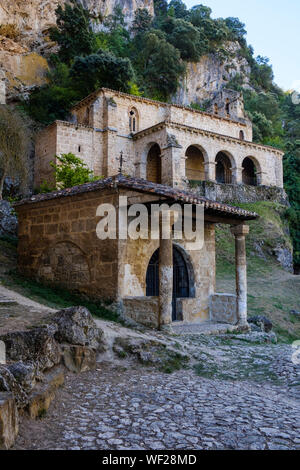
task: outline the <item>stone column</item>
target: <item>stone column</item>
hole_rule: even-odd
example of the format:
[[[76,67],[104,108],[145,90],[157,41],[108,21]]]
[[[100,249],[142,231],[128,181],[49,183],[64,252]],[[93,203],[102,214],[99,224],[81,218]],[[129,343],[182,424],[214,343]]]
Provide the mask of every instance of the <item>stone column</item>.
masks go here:
[[[205,180],[207,181],[216,182],[216,163],[214,162],[206,162],[204,163],[205,171]]]
[[[235,184],[242,184],[243,182],[242,176],[243,168],[244,167],[234,167],[236,168],[231,168],[232,176],[232,183]]]
[[[172,308],[173,286],[173,251],[172,236],[168,239],[163,239],[163,223],[166,219],[160,213],[160,225],[159,229],[160,233],[159,262],[159,325],[160,329],[171,329],[172,317]]]
[[[247,326],[247,274],[246,251],[245,237],[249,232],[249,226],[241,224],[242,225],[235,226],[231,228],[231,232],[235,237],[235,252],[236,274],[236,292],[237,298],[236,302],[237,310],[238,324],[242,326]]]
[[[178,143],[174,135],[167,134],[167,145],[161,149],[162,167],[161,166],[162,173],[162,184],[168,185],[172,187],[180,187],[182,182],[181,165],[182,150],[182,146]]]
[[[257,181],[257,185],[269,185],[268,176],[265,172],[258,172],[256,173]]]

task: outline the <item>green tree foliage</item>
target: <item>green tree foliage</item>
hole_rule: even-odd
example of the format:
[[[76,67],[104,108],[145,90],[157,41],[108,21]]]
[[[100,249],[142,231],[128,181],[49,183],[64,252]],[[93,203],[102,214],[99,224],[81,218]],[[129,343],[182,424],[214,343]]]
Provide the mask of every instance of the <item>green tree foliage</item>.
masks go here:
[[[167,16],[168,8],[168,1],[166,0],[154,0],[154,9],[155,17],[163,17]]]
[[[134,72],[130,60],[127,58],[123,58],[117,57],[108,51],[100,51],[96,54],[85,57],[76,57],[70,71],[70,76],[73,81],[73,87],[85,95],[86,95],[100,87],[107,87],[126,92],[130,91],[130,86],[129,82],[132,82],[134,78]]]
[[[282,105],[287,152],[284,157],[284,174],[285,188],[289,196],[291,207],[288,212],[290,224],[290,228],[294,246],[294,263],[297,269],[300,270],[300,104],[293,103],[291,94],[286,94]]]
[[[170,94],[174,93],[177,89],[179,77],[181,76],[184,71],[184,65],[180,60],[180,52],[164,39],[153,32],[148,32],[145,38],[144,46],[142,51],[139,64],[146,89],[150,92],[150,95],[158,99],[165,100]]]
[[[229,17],[225,19],[225,23],[230,33],[228,39],[232,40],[233,41],[237,40],[238,41],[244,46],[245,46],[245,36],[247,33],[245,29],[245,24],[241,22],[238,18],[233,17]]]
[[[59,52],[59,56],[62,61],[68,64],[70,64],[73,58],[78,55],[87,55],[93,53],[96,47],[95,36],[91,27],[90,21],[91,21],[89,12],[74,0],[70,0],[70,4],[65,4],[64,8],[59,5],[56,11],[57,21],[57,27],[50,29],[50,38],[58,43],[60,47]]]
[[[23,116],[15,109],[5,105],[0,105],[0,200],[2,200],[4,181],[6,176],[16,177],[20,179],[24,188],[27,184],[31,141],[29,128]]]
[[[151,27],[152,22],[153,18],[152,17],[146,9],[138,9],[135,14],[135,17],[132,25],[131,30],[134,35],[144,33],[150,29]]]
[[[190,23],[182,19],[178,19],[169,17],[162,23],[162,30],[166,32],[167,36],[167,40],[177,49],[180,51],[180,55],[183,60],[198,61],[202,54],[205,48],[201,41],[200,31]]]
[[[66,154],[62,154],[61,156],[56,156],[56,160],[60,163],[55,164],[51,161],[51,166],[54,168],[57,187],[60,189],[68,188],[85,183],[97,180],[99,177],[93,175],[93,173],[82,160],[71,153]]]
[[[188,17],[189,16],[189,12],[186,6],[182,0],[171,0],[169,4],[169,9],[173,8],[175,18],[179,18],[184,19]]]

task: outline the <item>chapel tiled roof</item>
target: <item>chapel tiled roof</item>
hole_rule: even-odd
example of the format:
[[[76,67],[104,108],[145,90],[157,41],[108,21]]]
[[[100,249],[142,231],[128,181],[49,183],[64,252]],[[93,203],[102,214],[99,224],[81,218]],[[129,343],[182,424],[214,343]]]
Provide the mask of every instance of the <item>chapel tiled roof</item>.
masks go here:
[[[119,188],[128,189],[143,193],[152,194],[170,200],[188,204],[204,204],[204,210],[210,212],[225,216],[247,220],[252,220],[258,218],[257,214],[238,207],[236,207],[210,200],[205,197],[197,195],[195,193],[161,184],[154,183],[140,178],[131,177],[127,177],[119,173],[118,175],[72,187],[67,189],[59,190],[44,194],[34,195],[13,204],[18,207],[23,205],[32,204],[45,201],[87,193],[110,188],[114,189]]]

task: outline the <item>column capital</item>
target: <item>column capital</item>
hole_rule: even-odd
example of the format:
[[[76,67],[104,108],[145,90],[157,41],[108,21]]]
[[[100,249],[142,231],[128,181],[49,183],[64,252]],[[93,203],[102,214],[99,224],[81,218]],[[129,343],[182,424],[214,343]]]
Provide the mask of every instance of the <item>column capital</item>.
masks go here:
[[[231,233],[235,236],[245,236],[249,234],[249,227],[248,225],[240,224],[241,225],[232,226],[231,229]]]

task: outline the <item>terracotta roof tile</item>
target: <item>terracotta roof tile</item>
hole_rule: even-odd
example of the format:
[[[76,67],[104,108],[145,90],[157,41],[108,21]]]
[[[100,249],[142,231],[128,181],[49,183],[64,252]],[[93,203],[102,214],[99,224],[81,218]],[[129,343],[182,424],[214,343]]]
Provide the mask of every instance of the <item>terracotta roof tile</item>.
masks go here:
[[[143,179],[123,176],[119,175],[108,177],[104,179],[61,190],[54,191],[50,193],[34,195],[29,198],[25,199],[14,204],[15,206],[19,206],[41,202],[85,193],[92,192],[109,188],[120,188],[133,190],[144,193],[152,194],[176,201],[193,204],[204,204],[205,211],[211,211],[220,215],[230,215],[231,217],[238,218],[245,220],[249,220],[258,218],[257,214],[238,207],[231,206],[226,204],[216,202],[190,192],[165,185],[153,183]]]

